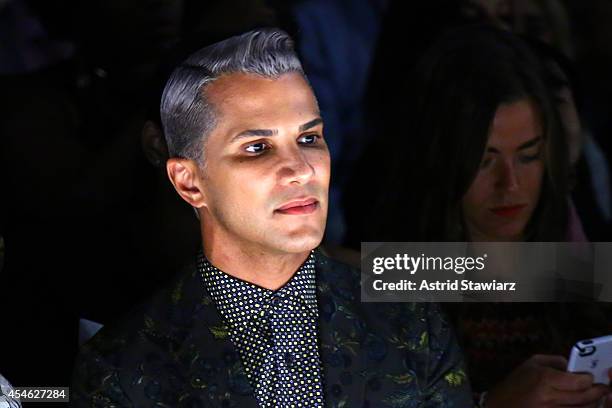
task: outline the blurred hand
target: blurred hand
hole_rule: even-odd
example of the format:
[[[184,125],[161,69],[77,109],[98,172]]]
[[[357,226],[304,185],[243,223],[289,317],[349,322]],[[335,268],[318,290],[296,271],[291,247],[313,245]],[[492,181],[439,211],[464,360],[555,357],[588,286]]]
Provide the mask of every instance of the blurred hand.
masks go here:
[[[585,407],[598,408],[602,398],[606,397],[605,408],[612,408],[612,401],[609,387],[601,384],[593,384],[593,379],[591,374],[566,373],[567,361],[563,356],[543,355],[534,355],[510,373],[508,377],[491,389],[487,395],[486,408],[512,408],[517,407],[528,408]],[[612,379],[612,369],[609,374]]]

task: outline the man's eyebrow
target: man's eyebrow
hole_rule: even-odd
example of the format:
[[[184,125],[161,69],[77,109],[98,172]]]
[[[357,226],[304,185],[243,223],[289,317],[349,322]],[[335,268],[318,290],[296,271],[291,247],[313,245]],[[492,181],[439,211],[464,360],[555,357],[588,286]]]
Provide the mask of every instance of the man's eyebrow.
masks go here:
[[[237,140],[241,138],[250,137],[270,137],[274,136],[279,133],[277,129],[249,129],[239,133],[232,138],[232,142]],[[324,122],[321,118],[317,118],[299,126],[299,131],[302,132],[312,128]]]
[[[537,136],[532,139],[527,141],[519,146],[516,150],[523,150],[527,149],[536,145],[541,141],[542,137],[541,136]],[[495,148],[491,147],[487,147],[487,152],[495,153],[499,153],[499,150]]]
[[[244,131],[243,131],[236,135],[232,138],[232,141],[234,141],[241,138],[248,137],[254,137],[252,136],[261,137],[270,137],[276,135],[279,131],[275,129],[249,129]]]
[[[323,121],[321,117],[314,119],[300,126],[299,129],[300,132],[303,132],[316,126],[323,123]]]

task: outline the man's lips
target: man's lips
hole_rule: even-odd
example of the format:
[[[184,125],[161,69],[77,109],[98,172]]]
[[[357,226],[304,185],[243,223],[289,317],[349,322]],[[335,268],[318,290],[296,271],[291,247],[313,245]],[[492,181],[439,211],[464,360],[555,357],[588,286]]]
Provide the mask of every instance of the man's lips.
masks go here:
[[[502,217],[509,218],[513,217],[519,214],[527,205],[525,204],[518,204],[520,205],[503,206],[495,207],[490,209],[493,213],[497,215]]]
[[[305,214],[309,214],[315,211],[318,207],[319,202],[314,198],[307,198],[303,199],[296,199],[284,204],[280,207],[274,211],[282,214],[295,215]]]

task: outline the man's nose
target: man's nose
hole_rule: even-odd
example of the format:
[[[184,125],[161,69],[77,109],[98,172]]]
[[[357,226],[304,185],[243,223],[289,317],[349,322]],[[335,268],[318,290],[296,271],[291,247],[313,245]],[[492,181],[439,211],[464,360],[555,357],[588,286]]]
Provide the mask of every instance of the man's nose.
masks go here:
[[[519,178],[515,167],[513,161],[503,160],[499,165],[497,172],[496,186],[501,189],[508,191],[513,191],[518,189],[519,185]]]
[[[279,177],[284,184],[305,184],[314,176],[315,170],[308,160],[305,154],[298,146],[289,149],[284,153],[282,163],[279,169]]]

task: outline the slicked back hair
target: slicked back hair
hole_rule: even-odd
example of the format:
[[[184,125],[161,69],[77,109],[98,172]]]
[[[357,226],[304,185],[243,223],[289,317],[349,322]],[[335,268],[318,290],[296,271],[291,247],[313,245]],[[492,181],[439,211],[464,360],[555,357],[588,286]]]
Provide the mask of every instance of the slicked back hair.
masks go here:
[[[181,157],[195,160],[200,166],[204,166],[204,147],[206,138],[215,127],[217,122],[215,108],[207,98],[205,90],[206,86],[223,75],[235,73],[253,74],[269,78],[277,78],[284,74],[296,72],[305,77],[301,64],[294,49],[292,38],[282,30],[271,28],[255,30],[227,39],[204,48],[191,55],[173,71],[163,91],[160,110],[161,121],[171,157]]]

